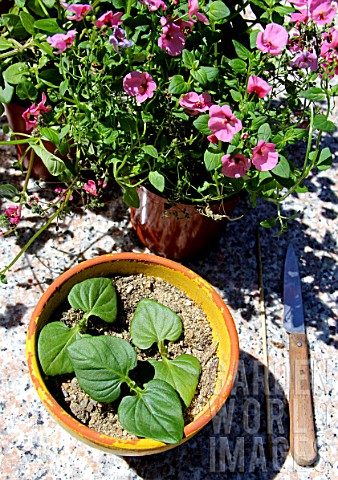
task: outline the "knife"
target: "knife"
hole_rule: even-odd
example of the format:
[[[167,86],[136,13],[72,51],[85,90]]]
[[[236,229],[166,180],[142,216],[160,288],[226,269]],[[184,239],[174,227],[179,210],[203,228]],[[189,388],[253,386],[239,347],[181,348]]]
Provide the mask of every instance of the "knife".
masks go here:
[[[302,466],[310,466],[315,462],[317,455],[312,403],[307,338],[305,328],[300,276],[296,254],[291,244],[289,244],[286,255],[284,271],[284,314],[283,319],[284,327],[289,334],[290,389],[289,394],[290,426],[290,444],[291,452],[296,463]]]

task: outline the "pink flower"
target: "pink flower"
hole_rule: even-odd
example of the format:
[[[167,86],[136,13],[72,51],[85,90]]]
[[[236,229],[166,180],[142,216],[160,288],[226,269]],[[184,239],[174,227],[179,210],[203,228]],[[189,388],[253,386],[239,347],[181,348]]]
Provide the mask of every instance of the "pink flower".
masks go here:
[[[212,134],[212,135],[207,136],[208,141],[214,144],[218,144],[218,137],[217,139],[216,135]]]
[[[74,21],[81,21],[86,15],[89,11],[93,10],[92,6],[88,4],[72,4],[68,5],[67,3],[63,2],[61,2],[61,4],[67,11],[72,12],[75,14],[71,16],[66,16],[67,19]]]
[[[141,73],[137,71],[133,71],[125,76],[123,80],[123,86],[124,90],[128,95],[136,97],[137,102],[142,103],[148,98],[152,98],[155,90],[157,86],[155,82],[152,80],[152,76],[145,72]]]
[[[38,206],[39,202],[39,198],[36,196],[32,196],[27,199],[27,205],[30,207],[34,207]]]
[[[171,17],[161,17],[160,21],[162,26],[162,34],[158,40],[158,46],[162,49],[166,51],[169,55],[174,56],[180,55],[185,45],[185,37],[182,27],[171,21]]]
[[[309,0],[289,0],[289,2],[293,4],[297,7],[306,7],[308,3]]]
[[[18,206],[12,205],[5,210],[5,214],[8,218],[11,224],[16,225],[19,223],[21,216],[21,210],[20,206]]]
[[[290,39],[289,37],[288,46],[290,51],[293,52],[298,52],[304,49],[304,42],[302,37],[297,33],[295,33]]]
[[[38,121],[38,116],[34,116],[32,113],[36,108],[35,104],[31,104],[33,105],[27,109],[22,113],[22,117],[25,121],[25,125],[26,131],[29,131],[37,127]]]
[[[268,94],[272,89],[268,83],[261,78],[257,76],[251,75],[249,78],[247,88],[247,92],[249,93],[253,93],[253,92],[257,94],[259,98],[262,98]]]
[[[104,26],[113,27],[117,27],[123,23],[120,19],[122,18],[123,12],[118,12],[114,14],[113,13],[112,11],[109,11],[99,17],[100,18],[96,20],[95,24],[98,28],[102,28]]]
[[[332,28],[328,34],[327,33],[323,34],[323,43],[322,43],[320,52],[322,56],[331,50],[334,51],[338,51],[338,31],[336,28]]]
[[[242,129],[242,125],[241,121],[234,116],[229,106],[225,105],[221,107],[217,105],[212,105],[209,111],[210,119],[209,117],[208,125],[211,131],[215,135],[217,139],[226,142],[231,142],[235,134]]]
[[[156,11],[160,8],[164,11],[165,9],[166,11],[167,7],[165,3],[161,0],[139,0],[141,4],[147,6],[149,11]]]
[[[45,103],[47,99],[45,94],[43,91],[42,96],[42,100],[38,103],[37,107],[34,102],[30,107],[23,112],[22,117],[25,121],[26,125],[26,131],[28,131],[36,127],[38,123],[38,119],[41,114],[43,113],[47,113],[51,111],[51,107],[49,106],[45,106]]]
[[[94,196],[98,196],[97,192],[97,188],[95,182],[92,180],[88,180],[87,184],[85,184],[83,185],[83,189],[89,194]]]
[[[195,92],[189,92],[180,99],[179,104],[184,108],[186,108],[188,113],[192,115],[196,115],[200,112],[204,112],[208,110],[211,105],[211,97],[209,93],[203,93],[199,95]]]
[[[203,14],[198,11],[198,0],[188,0],[188,11],[189,19],[194,23],[197,21],[193,19],[192,16],[195,15],[198,20],[204,23],[209,24],[209,21],[207,17]]]
[[[58,194],[62,194],[68,190],[64,188],[60,188],[58,187],[54,189],[54,192]],[[61,198],[61,200],[65,200],[66,196],[64,195],[62,195]],[[69,198],[70,201],[73,200],[73,196],[71,194]]]
[[[178,20],[175,20],[175,25],[179,26],[179,27],[181,31],[184,35],[184,37],[186,37],[191,34],[194,23],[191,21],[184,20],[180,19],[176,19]]]
[[[222,157],[222,173],[227,177],[234,178],[238,178],[244,176],[247,171],[249,170],[250,166],[250,160],[243,155],[242,154],[238,154],[231,158],[230,154],[227,154]]]
[[[98,180],[98,186],[99,186],[103,189],[105,189],[108,185],[108,183],[106,179],[102,179],[104,180]]]
[[[55,54],[59,54],[66,50],[67,48],[71,47],[74,41],[77,34],[77,30],[71,30],[65,34],[63,34],[59,33],[47,38],[48,44],[49,42],[52,47],[59,49],[55,52]]]
[[[331,5],[331,1],[316,0],[312,0],[310,4],[310,14],[313,21],[319,25],[331,24],[336,14],[336,9]]]
[[[316,54],[314,53],[309,52],[305,52],[296,56],[294,60],[290,62],[290,66],[299,68],[300,69],[305,68],[309,68],[313,71],[316,71],[318,68],[318,59]]]
[[[329,33],[322,34],[323,40],[322,46],[321,44],[320,54],[324,61],[322,65],[327,74],[332,78],[334,74],[338,76],[338,30],[332,28]]]
[[[301,11],[292,13],[290,17],[291,22],[295,22],[297,24],[306,24],[309,20],[309,15],[307,10],[303,10]]]
[[[264,53],[269,53],[274,56],[279,55],[282,51],[282,50],[286,45],[288,41],[288,34],[286,29],[282,26],[278,24],[274,23],[268,24],[263,32],[259,32],[257,37],[256,44],[257,48]]]
[[[252,163],[258,170],[263,171],[271,170],[277,165],[278,161],[278,153],[275,149],[275,144],[271,143],[267,143],[263,140],[259,140],[257,146],[253,148],[252,159]]]

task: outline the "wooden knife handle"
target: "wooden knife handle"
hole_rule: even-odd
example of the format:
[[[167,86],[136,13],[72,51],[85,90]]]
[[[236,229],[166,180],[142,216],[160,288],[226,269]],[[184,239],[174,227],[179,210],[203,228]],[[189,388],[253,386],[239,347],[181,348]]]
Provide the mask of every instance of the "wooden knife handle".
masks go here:
[[[300,333],[291,333],[289,337],[290,379],[290,396],[289,400],[290,418],[290,444],[291,452],[296,463],[302,466],[310,466],[315,462],[317,455],[312,403],[307,340],[306,334]]]

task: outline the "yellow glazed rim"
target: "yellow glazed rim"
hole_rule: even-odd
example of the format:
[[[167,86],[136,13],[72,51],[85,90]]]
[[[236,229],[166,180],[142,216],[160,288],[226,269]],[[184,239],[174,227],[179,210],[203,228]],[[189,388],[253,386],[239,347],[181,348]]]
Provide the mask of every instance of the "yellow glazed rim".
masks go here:
[[[164,258],[149,254],[125,253],[118,253],[97,257],[83,262],[71,268],[55,280],[43,294],[34,310],[28,327],[26,347],[26,353],[29,371],[35,388],[45,406],[63,428],[71,434],[85,443],[109,452],[121,455],[146,455],[163,451],[173,448],[189,439],[208,423],[223,405],[230,393],[238,369],[239,347],[237,333],[233,319],[228,309],[221,298],[208,282],[192,271],[178,263]],[[66,412],[55,400],[49,392],[43,380],[38,363],[37,350],[37,340],[39,332],[48,321],[54,309],[64,301],[73,285],[85,279],[100,276],[111,276],[115,274],[134,274],[137,273],[161,278],[183,291],[203,309],[207,315],[211,327],[214,340],[218,342],[217,354],[219,359],[218,375],[215,392],[210,399],[209,403],[184,430],[184,439],[179,443],[170,445],[148,439],[122,440],[97,432],[82,424]]]

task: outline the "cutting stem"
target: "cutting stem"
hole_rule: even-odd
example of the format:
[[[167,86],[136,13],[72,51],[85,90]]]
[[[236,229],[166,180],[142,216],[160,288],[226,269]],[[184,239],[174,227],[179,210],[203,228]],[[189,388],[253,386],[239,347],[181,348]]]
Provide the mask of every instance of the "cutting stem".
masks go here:
[[[263,360],[264,368],[264,388],[266,412],[267,443],[267,454],[269,459],[272,459],[272,430],[271,411],[270,400],[269,377],[269,360],[267,342],[266,314],[265,309],[262,264],[260,240],[259,228],[257,228],[257,248],[258,270],[260,300],[261,331],[262,337]]]

